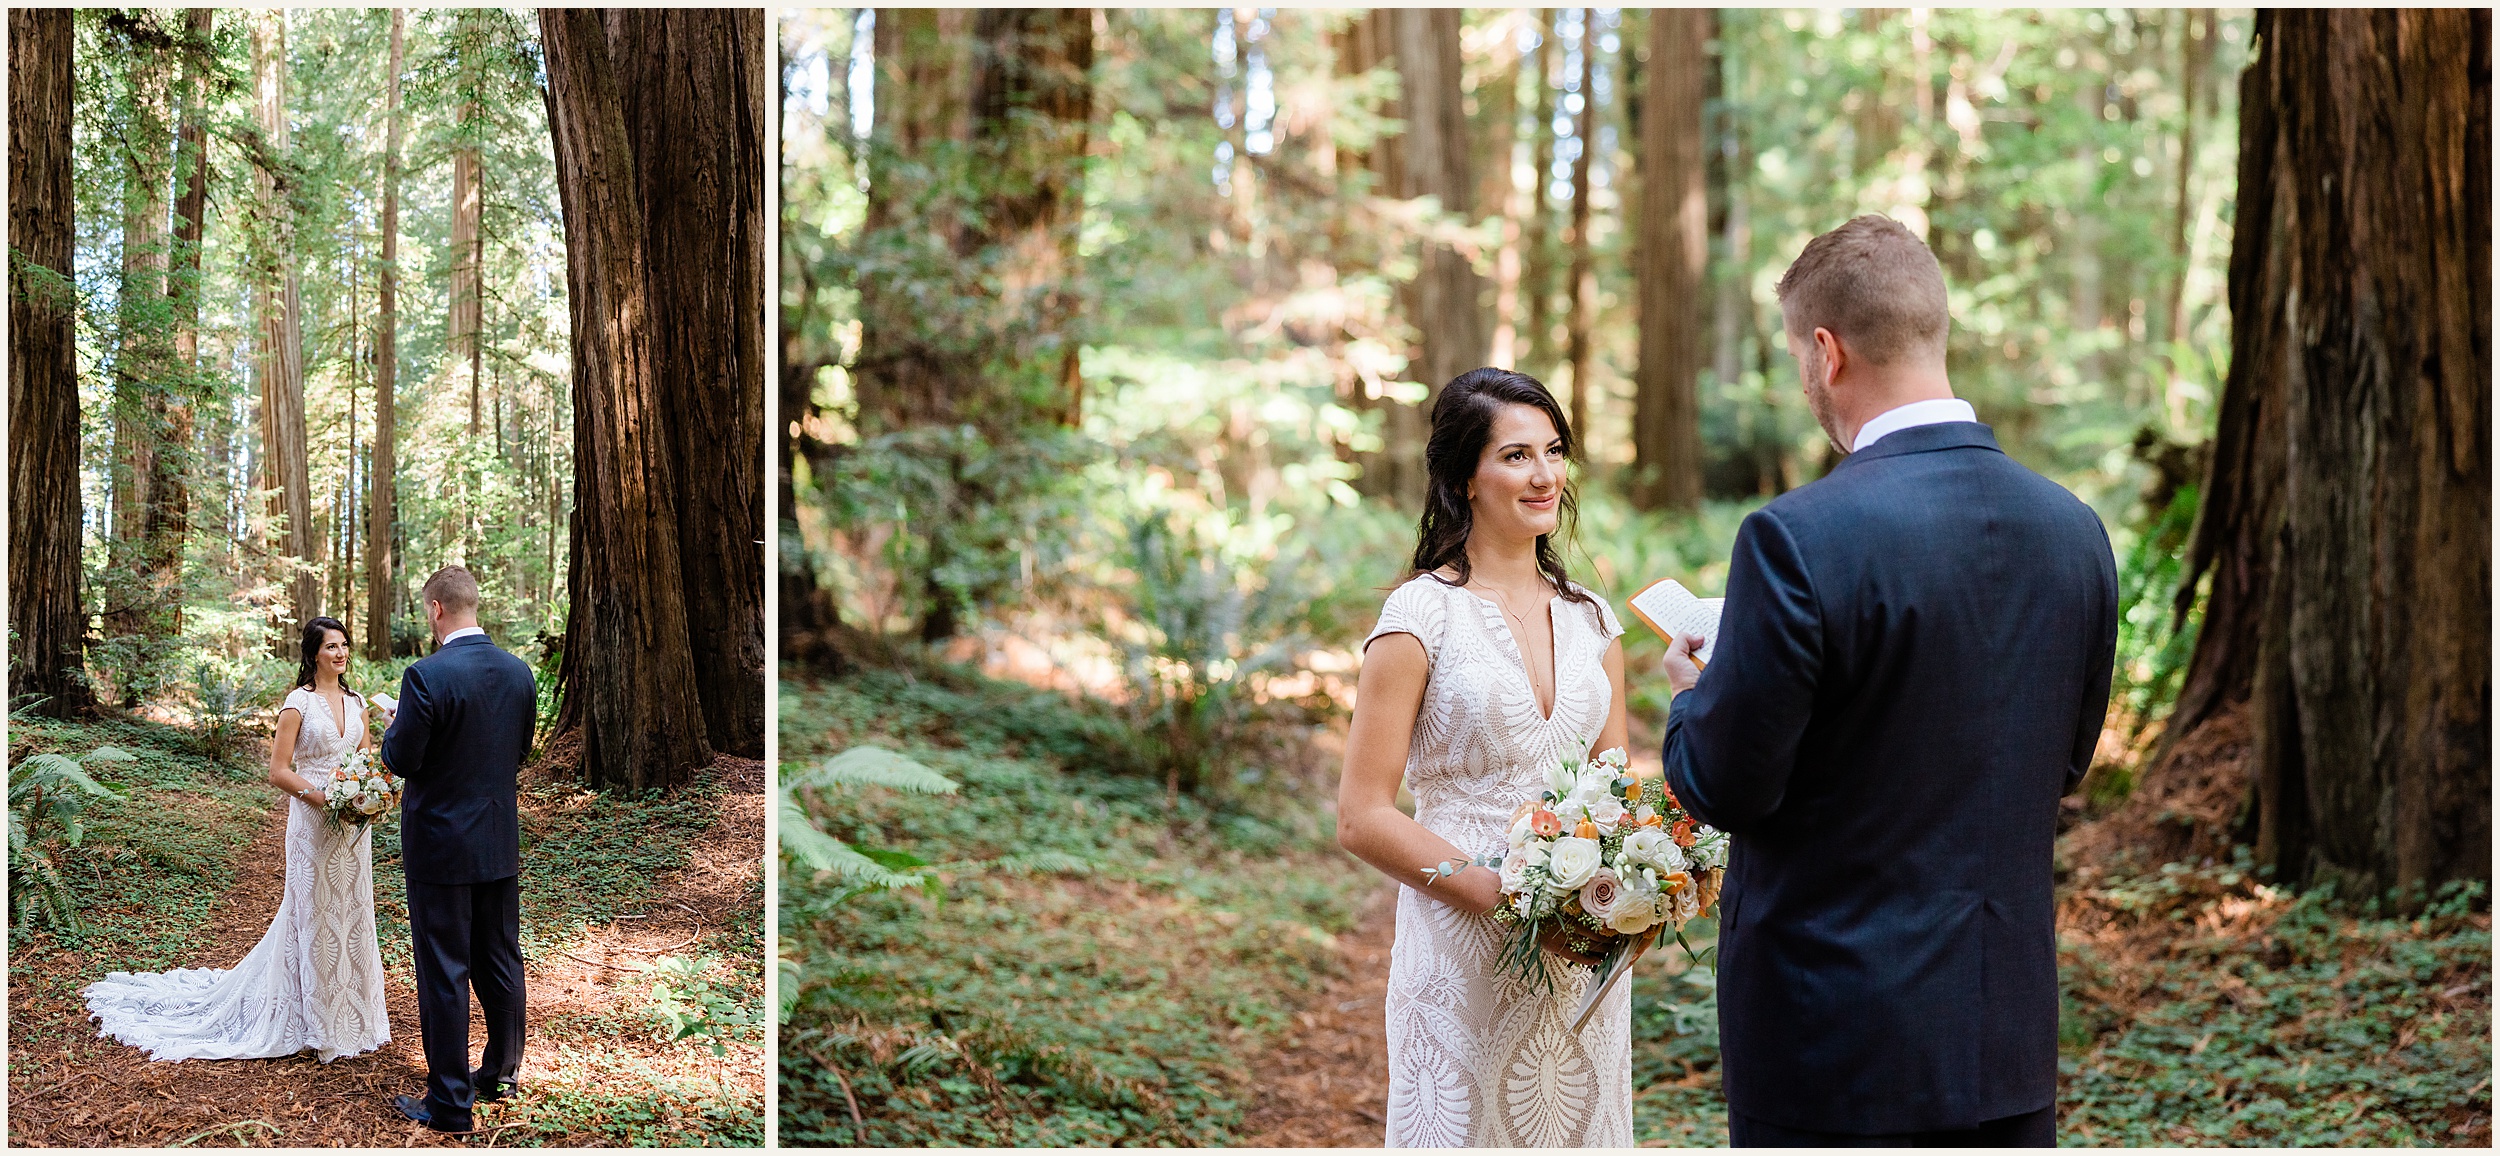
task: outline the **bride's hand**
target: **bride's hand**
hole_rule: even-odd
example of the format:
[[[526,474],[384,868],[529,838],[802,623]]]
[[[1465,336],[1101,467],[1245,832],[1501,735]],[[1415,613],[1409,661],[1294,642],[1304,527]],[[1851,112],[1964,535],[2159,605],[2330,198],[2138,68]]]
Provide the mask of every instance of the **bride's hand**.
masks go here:
[[[1595,967],[1601,962],[1599,958],[1573,950],[1568,941],[1575,936],[1585,940],[1586,934],[1565,926],[1553,926],[1547,928],[1540,937],[1540,943],[1545,951],[1569,962],[1584,966]]]
[[[316,810],[326,810],[326,792],[318,788],[313,788],[306,795],[298,797]]]

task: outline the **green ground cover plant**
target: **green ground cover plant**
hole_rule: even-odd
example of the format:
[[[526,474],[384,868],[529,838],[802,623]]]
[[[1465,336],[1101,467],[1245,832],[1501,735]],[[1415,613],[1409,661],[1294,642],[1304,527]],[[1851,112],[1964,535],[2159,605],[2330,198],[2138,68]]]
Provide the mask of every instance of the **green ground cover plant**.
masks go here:
[[[1331,937],[1346,930],[1372,882],[1345,868],[1323,817],[1272,792],[1259,805],[1211,806],[1136,771],[1129,740],[1108,716],[1059,694],[935,668],[783,684],[784,775],[870,741],[907,755],[961,785],[956,795],[926,795],[872,788],[808,793],[803,805],[822,830],[853,845],[892,849],[937,866],[931,887],[871,893],[815,885],[801,870],[784,874],[782,937],[798,989],[782,1037],[782,1141],[791,1144],[1219,1144],[1234,1139],[1255,1077],[1243,1063],[1269,1044],[1332,966]]]

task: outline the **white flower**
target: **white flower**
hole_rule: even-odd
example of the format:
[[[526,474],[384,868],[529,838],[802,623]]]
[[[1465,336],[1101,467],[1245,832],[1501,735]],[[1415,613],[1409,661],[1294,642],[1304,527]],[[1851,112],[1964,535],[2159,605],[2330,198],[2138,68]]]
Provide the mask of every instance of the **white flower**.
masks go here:
[[[1568,764],[1558,762],[1549,769],[1548,782],[1548,792],[1558,799],[1569,797],[1576,782],[1576,769]]]
[[[1535,894],[1533,890],[1519,892],[1513,904],[1515,912],[1523,919],[1530,919],[1534,917]]]
[[[1622,880],[1612,869],[1599,868],[1579,890],[1581,908],[1593,918],[1602,922],[1615,912],[1625,894]]]
[[[1622,905],[1605,921],[1608,928],[1618,934],[1635,935],[1646,931],[1660,922],[1653,903],[1627,903]]]
[[[1618,773],[1628,767],[1628,755],[1623,747],[1615,747],[1599,753],[1593,761],[1597,764],[1608,768],[1612,771]]]
[[[1695,843],[1691,850],[1690,862],[1695,869],[1721,868],[1726,865],[1729,841],[1725,833],[1706,827],[1700,827],[1697,833]]]
[[[1500,888],[1506,894],[1519,891],[1529,866],[1524,857],[1515,854],[1505,858],[1500,869]]]
[[[1625,835],[1621,854],[1626,861],[1652,867],[1662,871],[1682,870],[1684,866],[1682,855],[1671,839],[1659,828],[1641,827]]]
[[[1554,841],[1547,865],[1555,886],[1562,890],[1574,890],[1587,883],[1602,865],[1602,852],[1598,841],[1574,837],[1563,837]]]
[[[1551,851],[1552,843],[1544,841],[1535,841],[1523,848],[1519,855],[1524,868],[1542,867],[1547,865]]]
[[[1526,845],[1533,836],[1533,811],[1521,815],[1508,832],[1508,846],[1515,850]]]
[[[1610,795],[1601,797],[1588,808],[1588,817],[1603,827],[1611,828],[1622,820],[1625,814],[1624,807]]]
[[[1656,810],[1644,801],[1634,810],[1633,815],[1636,822],[1646,824],[1657,815]]]

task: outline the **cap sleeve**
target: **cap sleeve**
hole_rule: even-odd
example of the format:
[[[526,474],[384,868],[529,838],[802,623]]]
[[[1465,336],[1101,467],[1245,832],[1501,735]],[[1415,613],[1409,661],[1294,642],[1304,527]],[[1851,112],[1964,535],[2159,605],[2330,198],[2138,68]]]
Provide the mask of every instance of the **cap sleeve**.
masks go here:
[[[1590,598],[1599,628],[1604,638],[1610,641],[1623,635],[1625,631],[1614,609],[1604,596],[1574,583],[1573,587]]]
[[[1394,590],[1386,601],[1374,627],[1364,640],[1364,649],[1374,640],[1388,634],[1403,633],[1415,636],[1425,649],[1428,661],[1437,661],[1446,624],[1447,602],[1438,588],[1441,584],[1425,576],[1417,576]]]
[[[280,713],[291,708],[301,713],[309,713],[310,692],[307,688],[298,687],[290,690],[281,704]]]

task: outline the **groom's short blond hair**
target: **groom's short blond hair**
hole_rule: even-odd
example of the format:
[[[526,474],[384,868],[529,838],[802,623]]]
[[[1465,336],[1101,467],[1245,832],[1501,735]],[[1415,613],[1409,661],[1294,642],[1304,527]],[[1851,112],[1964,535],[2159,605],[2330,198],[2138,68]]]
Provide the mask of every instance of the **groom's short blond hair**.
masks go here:
[[[438,602],[450,613],[472,613],[477,609],[480,599],[479,585],[473,575],[463,567],[455,565],[441,568],[427,579],[422,589],[422,597],[425,601]]]
[[[1879,214],[1865,214],[1811,240],[1775,286],[1788,334],[1804,343],[1818,326],[1840,337],[1853,355],[1874,366],[1888,366],[1923,354],[1942,361],[1949,327],[1948,299],[1940,266],[1926,245],[1899,222]]]

